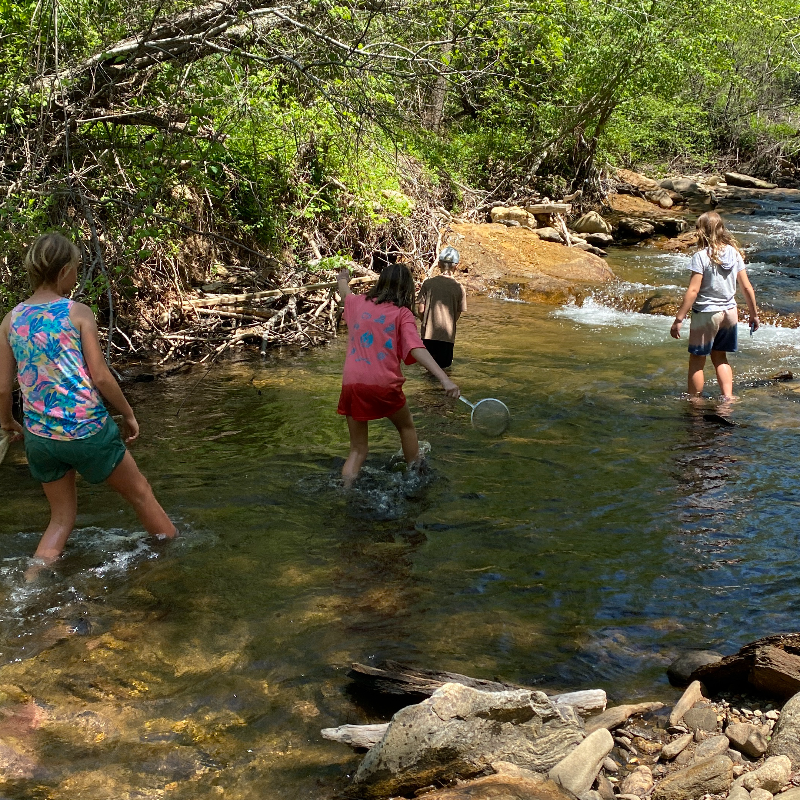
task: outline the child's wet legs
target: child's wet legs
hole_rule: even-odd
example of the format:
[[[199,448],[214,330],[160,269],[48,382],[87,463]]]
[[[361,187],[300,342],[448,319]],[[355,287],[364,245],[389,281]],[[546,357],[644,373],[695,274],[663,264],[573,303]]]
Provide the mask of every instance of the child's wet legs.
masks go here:
[[[122,461],[114,470],[108,478],[106,482],[122,496],[134,509],[139,519],[149,534],[161,538],[174,538],[177,532],[174,525],[156,499],[148,482],[137,466],[130,452],[126,452]]]
[[[368,422],[357,420],[350,416],[346,416],[350,437],[350,452],[342,470],[342,475],[346,489],[350,488],[355,480],[368,454]]]
[[[687,390],[690,395],[694,396],[698,396],[702,393],[704,385],[704,376],[703,372],[706,360],[705,356],[690,354],[689,358],[688,381]]]
[[[50,505],[51,513],[50,521],[42,537],[33,558],[39,559],[46,564],[54,562],[62,553],[68,538],[74,528],[77,512],[76,476],[75,470],[70,470],[64,477],[59,480],[41,484]]]
[[[727,360],[727,352],[718,350],[711,350],[711,359],[715,369],[721,396],[727,398],[732,397],[732,369]]]
[[[401,409],[388,418],[396,427],[400,436],[402,449],[405,461],[409,465],[417,463],[420,457],[418,438],[411,413],[406,403]]]

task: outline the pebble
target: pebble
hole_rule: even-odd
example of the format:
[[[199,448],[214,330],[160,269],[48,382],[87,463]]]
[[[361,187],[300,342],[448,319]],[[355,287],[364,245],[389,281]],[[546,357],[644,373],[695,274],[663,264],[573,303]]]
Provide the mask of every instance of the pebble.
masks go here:
[[[780,715],[778,711],[774,710],[768,710],[765,716],[770,720],[775,721],[779,719]]]
[[[753,712],[753,714],[757,717],[763,716],[762,715],[762,711],[759,709],[755,709]]]
[[[603,768],[607,771],[605,772],[615,773],[619,771],[619,765],[612,758],[608,757],[603,761]]]

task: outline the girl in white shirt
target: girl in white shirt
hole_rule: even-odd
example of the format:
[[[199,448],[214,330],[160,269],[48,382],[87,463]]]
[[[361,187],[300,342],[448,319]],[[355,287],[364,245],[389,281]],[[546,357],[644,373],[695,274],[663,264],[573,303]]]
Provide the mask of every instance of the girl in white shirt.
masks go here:
[[[691,308],[692,313],[689,342],[688,394],[693,397],[699,397],[703,391],[705,358],[710,355],[715,369],[722,399],[730,399],[732,395],[732,369],[727,360],[727,353],[737,351],[737,331],[738,315],[736,301],[737,282],[741,288],[747,302],[751,332],[760,326],[753,287],[747,275],[741,250],[733,237],[725,227],[720,215],[715,212],[706,212],[697,219],[696,226],[700,247],[691,260],[689,267],[692,273],[689,285],[670,331],[672,337],[678,340],[682,323]]]

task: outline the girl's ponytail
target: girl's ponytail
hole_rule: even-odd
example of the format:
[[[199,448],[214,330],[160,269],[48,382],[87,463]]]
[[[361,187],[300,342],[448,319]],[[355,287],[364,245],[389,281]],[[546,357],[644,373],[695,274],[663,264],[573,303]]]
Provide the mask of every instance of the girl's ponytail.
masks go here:
[[[80,251],[76,246],[60,233],[52,232],[40,236],[29,248],[25,258],[25,265],[33,291],[44,285],[55,285],[63,268],[72,263],[80,260]]]

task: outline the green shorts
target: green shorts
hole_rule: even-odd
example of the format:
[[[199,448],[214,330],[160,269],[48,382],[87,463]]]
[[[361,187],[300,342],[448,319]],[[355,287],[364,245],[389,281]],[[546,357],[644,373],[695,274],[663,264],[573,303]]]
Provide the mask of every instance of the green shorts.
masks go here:
[[[119,429],[110,415],[100,431],[88,437],[71,440],[56,440],[35,435],[25,429],[24,436],[25,450],[31,474],[37,480],[43,483],[48,483],[62,479],[71,469],[76,469],[88,483],[96,484],[104,482],[124,458],[126,451]]]

